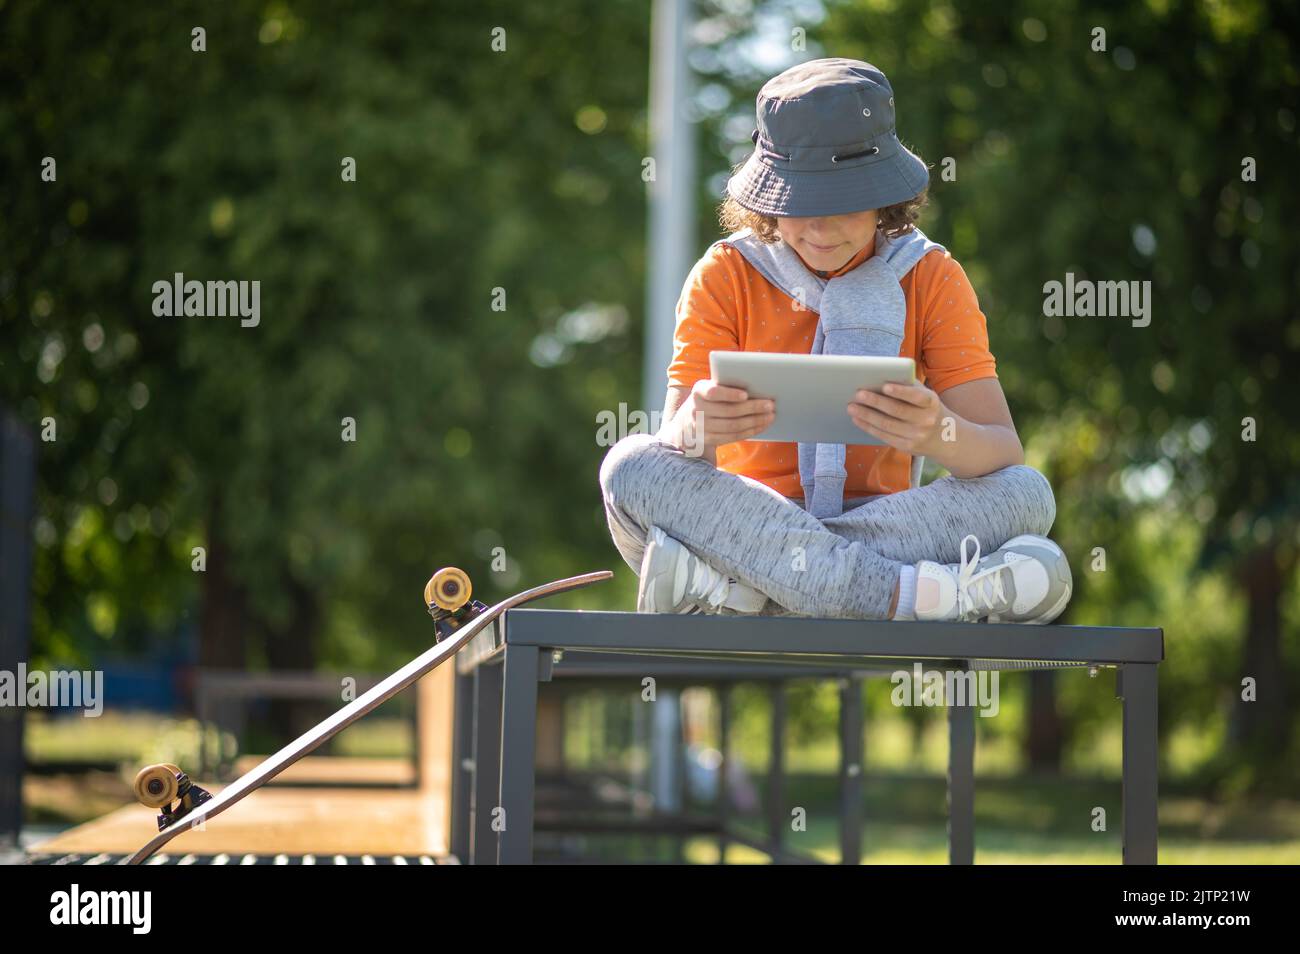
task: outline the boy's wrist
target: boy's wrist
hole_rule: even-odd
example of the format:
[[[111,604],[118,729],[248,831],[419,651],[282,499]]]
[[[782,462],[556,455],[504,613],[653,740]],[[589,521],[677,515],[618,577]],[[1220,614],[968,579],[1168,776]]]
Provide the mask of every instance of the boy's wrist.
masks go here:
[[[703,458],[716,466],[716,449],[705,446],[695,437],[696,433],[695,429],[686,426],[686,417],[680,407],[671,420],[664,423],[657,437],[675,446],[687,456]]]

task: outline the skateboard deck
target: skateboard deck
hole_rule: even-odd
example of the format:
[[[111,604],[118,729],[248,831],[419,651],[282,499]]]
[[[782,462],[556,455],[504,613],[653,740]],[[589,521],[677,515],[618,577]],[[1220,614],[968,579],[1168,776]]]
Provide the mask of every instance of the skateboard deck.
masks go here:
[[[443,663],[509,609],[551,595],[579,588],[613,577],[612,571],[598,571],[547,583],[509,597],[490,607],[470,599],[469,578],[461,571],[449,568],[437,572],[425,588],[425,601],[441,639],[436,644],[214,795],[192,785],[176,765],[157,765],[144,768],[136,778],[136,794],[143,803],[164,809],[159,818],[160,831],[125,862],[139,865],[181,833],[200,826],[246,797],[329,739]]]

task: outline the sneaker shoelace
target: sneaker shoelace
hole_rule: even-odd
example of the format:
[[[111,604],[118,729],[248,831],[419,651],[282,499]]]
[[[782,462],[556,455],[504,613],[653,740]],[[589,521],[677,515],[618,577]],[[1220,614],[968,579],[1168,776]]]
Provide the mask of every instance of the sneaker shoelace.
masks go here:
[[[702,560],[692,555],[693,566],[691,579],[687,594],[701,594],[694,599],[695,610],[688,606],[684,612],[719,612],[722,605],[728,594],[729,580],[726,576],[715,570]]]
[[[979,538],[970,533],[961,542],[961,562],[957,568],[957,607],[959,619],[976,619],[1006,603],[1003,571],[1011,568],[1004,563],[976,572],[980,556]],[[968,557],[967,542],[974,542],[974,553]]]

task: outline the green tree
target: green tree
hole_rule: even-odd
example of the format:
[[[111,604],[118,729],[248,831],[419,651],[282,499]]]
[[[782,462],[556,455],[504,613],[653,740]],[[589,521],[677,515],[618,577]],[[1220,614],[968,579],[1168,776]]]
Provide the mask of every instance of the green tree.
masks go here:
[[[486,600],[545,578],[594,567],[612,555],[599,504],[595,413],[616,403],[620,381],[635,379],[641,272],[647,19],[640,3],[570,2],[557,8],[462,0],[430,5],[255,3],[152,7],[119,2],[61,11],[21,0],[0,6],[3,260],[0,264],[0,396],[33,425],[54,417],[59,440],[41,446],[35,625],[37,649],[51,657],[126,647],[144,631],[199,626],[203,664],[308,667],[321,654],[358,666],[386,664],[428,638],[416,597],[432,567],[463,564]],[[154,317],[152,284],[180,272],[188,279],[260,281],[261,324],[246,329],[233,319]],[[190,571],[194,546],[206,547],[206,572]],[[57,160],[57,180],[41,181],[43,156]],[[206,29],[206,52],[191,50],[193,27]],[[491,572],[494,547],[504,547],[506,572]],[[356,181],[344,181],[344,158],[356,160]],[[344,418],[355,420],[355,441],[343,440]],[[584,606],[617,595],[591,591]]]

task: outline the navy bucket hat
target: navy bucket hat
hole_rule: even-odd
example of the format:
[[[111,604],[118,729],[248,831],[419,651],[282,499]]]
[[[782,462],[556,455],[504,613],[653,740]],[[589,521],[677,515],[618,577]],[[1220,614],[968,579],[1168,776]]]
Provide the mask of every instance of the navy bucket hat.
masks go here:
[[[894,98],[891,86],[882,72],[864,61],[828,57],[799,64],[768,81],[758,93],[753,155],[727,185],[727,194],[745,208],[764,215],[803,217],[831,216],[887,207],[918,196],[930,182],[925,163],[901,144],[896,133]]]

